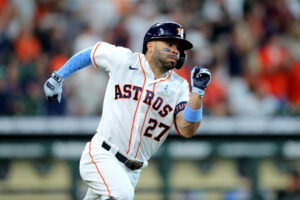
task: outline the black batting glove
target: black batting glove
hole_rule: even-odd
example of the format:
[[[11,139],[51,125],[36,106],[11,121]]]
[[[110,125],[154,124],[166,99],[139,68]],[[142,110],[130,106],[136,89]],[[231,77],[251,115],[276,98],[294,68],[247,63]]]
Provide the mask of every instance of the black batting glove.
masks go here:
[[[191,78],[192,92],[199,94],[202,98],[204,96],[205,90],[209,83],[211,79],[211,74],[209,70],[205,68],[201,68],[197,66],[195,66],[192,71],[191,74]]]

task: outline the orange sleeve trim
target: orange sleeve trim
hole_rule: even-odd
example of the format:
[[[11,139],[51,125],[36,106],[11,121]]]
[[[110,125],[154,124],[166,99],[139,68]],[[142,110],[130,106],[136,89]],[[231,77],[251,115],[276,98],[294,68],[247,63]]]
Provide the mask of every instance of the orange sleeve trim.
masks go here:
[[[99,68],[99,66],[97,66],[95,59],[95,53],[102,42],[99,42],[95,48],[93,52],[92,57],[93,63],[96,68]]]
[[[129,142],[128,147],[128,149],[126,153],[127,155],[130,151],[131,143],[133,130],[135,121],[136,114],[138,109],[139,105],[144,89],[146,81],[146,74],[143,67],[141,60],[140,54],[138,54],[139,58],[140,65],[144,75],[144,81],[141,93],[139,97],[137,105],[135,111],[134,115],[131,129]]]
[[[91,143],[90,141],[89,148],[89,154],[91,158],[91,159],[94,164],[96,168],[98,173],[100,176],[106,187],[108,192],[108,196],[111,198],[114,198],[111,196],[111,192],[106,182],[99,169],[97,164],[94,160],[93,156],[91,154]]]

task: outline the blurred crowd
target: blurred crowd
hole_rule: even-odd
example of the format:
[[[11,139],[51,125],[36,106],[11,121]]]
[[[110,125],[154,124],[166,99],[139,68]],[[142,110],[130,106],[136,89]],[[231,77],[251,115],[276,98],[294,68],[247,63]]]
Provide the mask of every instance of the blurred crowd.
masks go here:
[[[50,104],[46,102],[43,90],[43,85],[53,71],[58,69],[75,53],[85,48],[90,47],[100,40],[119,46],[127,47],[134,51],[141,52],[144,34],[152,24],[162,21],[176,21],[185,27],[187,39],[194,43],[194,48],[188,52],[188,58],[183,68],[177,72],[186,79],[190,81],[190,71],[194,65],[204,66],[210,69],[212,73],[212,80],[205,94],[204,110],[206,115],[218,116],[244,115],[249,116],[300,115],[300,0],[140,0],[0,0],[0,115],[4,116],[39,115],[99,115],[102,111],[102,104],[108,76],[105,72],[91,67],[86,68],[69,76],[64,83],[62,102],[58,104]]]

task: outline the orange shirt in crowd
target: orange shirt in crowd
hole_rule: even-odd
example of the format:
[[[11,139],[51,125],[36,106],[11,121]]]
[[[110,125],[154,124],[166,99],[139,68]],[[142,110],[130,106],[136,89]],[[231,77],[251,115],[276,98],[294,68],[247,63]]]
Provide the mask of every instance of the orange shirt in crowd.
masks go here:
[[[259,56],[261,65],[260,74],[260,79],[267,87],[270,94],[279,99],[285,98],[287,97],[288,83],[288,75],[284,69],[284,64],[285,66],[288,58],[288,52],[283,48],[278,45],[270,44],[268,44],[264,46],[259,50]]]
[[[54,56],[50,62],[50,69],[48,70],[52,71],[56,71],[60,69],[68,60],[69,58],[63,55],[57,55],[55,56]]]
[[[0,11],[3,11],[7,4],[8,4],[8,0],[0,0]]]
[[[289,87],[288,94],[290,102],[295,105],[300,103],[300,60],[299,60],[295,62],[291,65],[291,70],[289,76]]]
[[[41,50],[41,45],[39,40],[33,35],[21,35],[15,42],[15,48],[18,60],[24,63],[28,62],[37,57],[39,54]]]

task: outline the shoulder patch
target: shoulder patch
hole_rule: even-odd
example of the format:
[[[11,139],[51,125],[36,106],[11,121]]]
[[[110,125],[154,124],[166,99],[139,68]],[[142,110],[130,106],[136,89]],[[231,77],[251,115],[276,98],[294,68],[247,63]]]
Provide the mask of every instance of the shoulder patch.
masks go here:
[[[185,107],[187,103],[187,101],[182,101],[184,102],[180,102],[180,103],[176,105],[174,113],[174,119],[175,119],[177,114],[181,111],[184,110]]]

